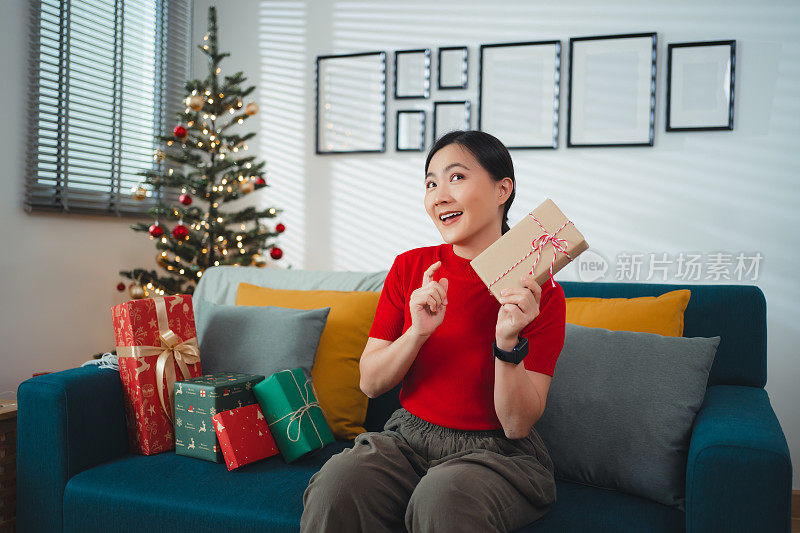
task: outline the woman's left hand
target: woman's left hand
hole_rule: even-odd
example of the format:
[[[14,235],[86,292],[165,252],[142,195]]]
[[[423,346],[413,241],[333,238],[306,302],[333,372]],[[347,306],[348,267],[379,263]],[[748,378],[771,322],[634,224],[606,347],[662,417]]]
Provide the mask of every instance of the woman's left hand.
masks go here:
[[[499,300],[501,306],[498,313],[496,329],[496,337],[498,341],[503,340],[512,341],[516,344],[519,333],[539,315],[539,308],[541,293],[541,288],[532,277],[526,275],[521,278],[524,287],[519,289],[504,289]]]

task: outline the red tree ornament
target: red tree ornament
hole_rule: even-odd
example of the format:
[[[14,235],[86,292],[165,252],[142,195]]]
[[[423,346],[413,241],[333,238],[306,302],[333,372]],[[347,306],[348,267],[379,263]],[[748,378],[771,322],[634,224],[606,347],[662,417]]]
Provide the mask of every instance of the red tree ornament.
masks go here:
[[[280,223],[276,225],[275,230],[276,232],[280,233],[284,232],[286,228],[284,224],[282,223]]]
[[[186,137],[188,132],[187,132],[186,128],[180,125],[179,125],[175,127],[173,132],[175,137],[179,139],[182,139]]]
[[[188,194],[185,193],[180,195],[179,200],[180,203],[187,206],[192,204],[192,197]]]
[[[125,288],[126,287],[124,283],[120,282],[119,284],[118,282],[117,289],[119,291],[123,291]]]
[[[186,239],[189,235],[189,230],[184,224],[180,223],[173,228],[172,235],[176,240],[182,240]]]
[[[283,253],[281,249],[277,247],[273,247],[270,252],[270,256],[274,259],[277,260],[281,258],[283,254]]]
[[[260,176],[255,179],[255,185],[259,186],[264,185],[265,185],[266,181]]]
[[[149,232],[151,236],[156,238],[161,237],[164,233],[163,227],[157,222],[156,223],[150,226],[149,228]]]

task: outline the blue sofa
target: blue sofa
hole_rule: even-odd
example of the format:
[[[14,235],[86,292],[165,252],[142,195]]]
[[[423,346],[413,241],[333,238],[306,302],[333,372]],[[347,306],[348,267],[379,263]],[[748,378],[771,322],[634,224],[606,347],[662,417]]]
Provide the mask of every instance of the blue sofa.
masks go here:
[[[88,365],[23,381],[18,390],[18,531],[100,531],[297,531],[302,510],[302,495],[311,476],[333,455],[353,444],[340,439],[311,455],[288,466],[278,455],[229,473],[224,465],[169,453],[148,456],[132,455],[128,450],[120,379],[117,372]],[[755,286],[622,283],[561,282],[567,296],[624,297],[654,296],[683,287],[693,290],[685,316],[685,337],[721,335],[721,342],[710,373],[706,395],[694,425],[686,463],[686,512],[626,493],[557,479],[557,500],[544,517],[518,531],[646,531],[651,532],[790,531],[791,467],[787,442],[766,393],[766,305],[762,291]],[[281,288],[379,290],[387,272],[355,273],[226,267],[208,269],[194,295],[196,307],[201,299],[232,303],[239,280]],[[370,401],[365,426],[368,431],[380,431],[389,415],[399,406],[399,387]]]

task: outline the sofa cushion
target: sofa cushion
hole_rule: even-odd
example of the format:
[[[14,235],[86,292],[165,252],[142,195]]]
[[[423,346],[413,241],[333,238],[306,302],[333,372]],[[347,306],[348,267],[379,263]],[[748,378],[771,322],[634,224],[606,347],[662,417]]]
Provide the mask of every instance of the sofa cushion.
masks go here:
[[[684,510],[684,487],[687,456],[693,422],[703,400],[709,372],[721,337],[671,337],[654,334],[585,327],[567,323],[564,348],[558,360],[548,394],[544,415],[534,425],[551,453],[557,477],[596,486],[624,491]]]
[[[627,298],[566,297],[566,322],[583,326],[604,328],[612,330],[621,330],[653,333],[668,336],[683,336],[684,316],[691,294],[687,288],[668,292],[656,297],[652,296]]]
[[[210,462],[169,452],[150,456],[128,455],[76,474],[67,482],[64,498],[64,531],[86,532],[129,531],[247,531],[296,532],[303,509],[302,496],[312,475],[333,455],[353,445],[352,441],[336,441],[289,465],[278,455],[242,467],[234,472],[229,472],[224,464]]]
[[[351,439],[366,431],[364,427],[369,398],[361,391],[359,363],[375,313],[380,293],[371,291],[334,291],[273,289],[242,282],[239,287],[236,301],[237,305],[277,305],[302,309],[325,307],[332,308],[322,335],[312,371],[314,389],[332,432],[336,438]]]
[[[301,368],[309,379],[320,339],[329,315],[330,307],[306,310],[273,306],[242,306],[217,304],[205,301],[196,314],[197,335],[204,373],[233,371],[268,376],[283,369]]]

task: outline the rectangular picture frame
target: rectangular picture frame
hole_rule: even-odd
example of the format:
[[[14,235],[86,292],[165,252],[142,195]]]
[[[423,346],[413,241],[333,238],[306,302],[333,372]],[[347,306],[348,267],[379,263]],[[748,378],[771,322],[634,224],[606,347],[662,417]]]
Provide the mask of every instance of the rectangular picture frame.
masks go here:
[[[426,112],[423,110],[397,110],[396,115],[396,150],[399,152],[416,152],[423,151],[425,147],[426,135]],[[410,142],[412,139],[416,139],[417,143]]]
[[[315,68],[315,152],[319,154],[386,152],[386,121],[387,111],[386,70],[386,51],[375,51],[347,54],[317,56]]]
[[[439,90],[466,89],[468,84],[469,52],[467,46],[450,46],[438,48],[437,59],[437,86]]]
[[[578,37],[569,39],[569,63],[567,135],[567,147],[619,147],[654,146],[657,51],[657,32],[639,33]]]
[[[447,132],[457,129],[469,130],[471,118],[471,105],[469,100],[461,100],[459,101],[435,101],[433,112],[433,136],[434,142]]]
[[[402,99],[428,98],[430,94],[430,79],[431,51],[429,47],[424,49],[399,50],[394,52],[394,99]]]
[[[561,40],[485,44],[480,46],[478,101],[478,129],[489,133],[502,140],[508,149],[556,149],[558,145],[561,49]],[[514,83],[507,83],[510,78]]]
[[[712,41],[668,43],[667,59],[666,132],[732,130],[734,122],[734,97],[736,53],[736,40],[716,40]]]

